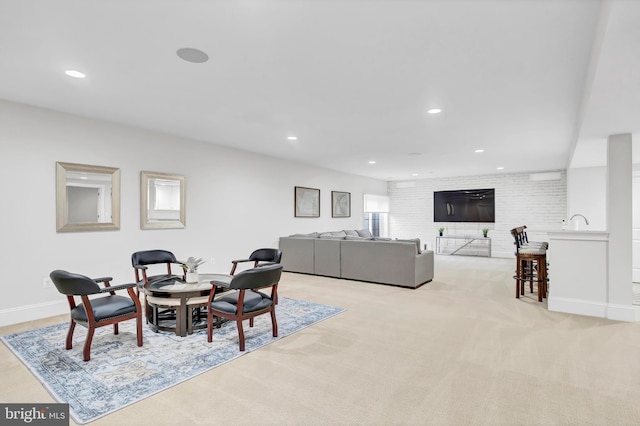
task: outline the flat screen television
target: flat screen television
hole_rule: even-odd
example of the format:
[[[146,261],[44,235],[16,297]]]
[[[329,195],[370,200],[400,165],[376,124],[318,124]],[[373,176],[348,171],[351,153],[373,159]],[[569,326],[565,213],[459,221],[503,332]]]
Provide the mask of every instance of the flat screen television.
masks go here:
[[[438,191],[434,192],[434,222],[470,222],[495,223],[495,189],[474,189],[469,190]]]

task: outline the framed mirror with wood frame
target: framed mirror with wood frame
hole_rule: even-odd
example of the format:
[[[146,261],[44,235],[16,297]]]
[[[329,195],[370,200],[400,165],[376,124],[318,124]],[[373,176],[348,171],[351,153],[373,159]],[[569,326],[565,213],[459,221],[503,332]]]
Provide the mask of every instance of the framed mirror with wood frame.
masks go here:
[[[181,175],[146,171],[141,171],[141,196],[140,205],[141,229],[174,229],[185,228],[186,222],[185,181],[185,177]]]
[[[112,167],[99,166],[61,162],[56,162],[56,232],[78,232],[116,230],[120,229],[120,169]]]

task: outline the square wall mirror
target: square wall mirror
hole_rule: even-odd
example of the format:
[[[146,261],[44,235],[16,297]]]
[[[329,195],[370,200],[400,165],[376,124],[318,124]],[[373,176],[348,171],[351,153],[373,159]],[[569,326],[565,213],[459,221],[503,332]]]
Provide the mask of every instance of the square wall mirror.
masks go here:
[[[185,220],[186,214],[185,205],[185,180],[184,176],[171,174],[143,171],[141,173],[141,229],[176,229],[185,227]]]
[[[56,232],[71,232],[116,230],[120,229],[120,170],[117,168],[79,164],[60,162],[56,162]]]

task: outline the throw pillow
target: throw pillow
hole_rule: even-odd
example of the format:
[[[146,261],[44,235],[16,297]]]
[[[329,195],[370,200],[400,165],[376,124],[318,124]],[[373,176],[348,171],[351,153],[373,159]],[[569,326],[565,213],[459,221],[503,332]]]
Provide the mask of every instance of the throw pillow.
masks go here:
[[[356,230],[358,236],[362,237],[373,238],[373,236],[371,233],[368,229],[363,229],[359,230]]]
[[[357,232],[354,230],[345,230],[344,229],[345,235],[350,236],[359,236]]]
[[[343,238],[346,240],[362,240],[360,241],[372,240],[372,238],[363,237],[357,236],[348,235]]]
[[[295,238],[317,238],[319,234],[315,233],[311,233],[309,234],[293,234],[288,237]]]

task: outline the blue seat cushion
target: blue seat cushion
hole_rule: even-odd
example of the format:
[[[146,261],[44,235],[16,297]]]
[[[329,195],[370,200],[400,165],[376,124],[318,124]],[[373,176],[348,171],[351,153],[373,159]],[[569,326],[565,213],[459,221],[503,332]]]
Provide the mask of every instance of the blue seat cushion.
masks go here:
[[[91,305],[93,309],[95,321],[100,321],[106,319],[134,313],[136,309],[134,302],[130,297],[115,295],[110,295],[105,297],[97,298],[91,300]],[[78,304],[71,312],[72,319],[77,321],[84,322],[88,321],[87,315],[83,304]]]
[[[260,310],[270,306],[273,302],[271,297],[261,292],[246,290],[243,305],[243,312],[247,313]],[[237,313],[237,303],[238,305],[239,290],[215,300],[211,304],[211,310],[235,314]]]

